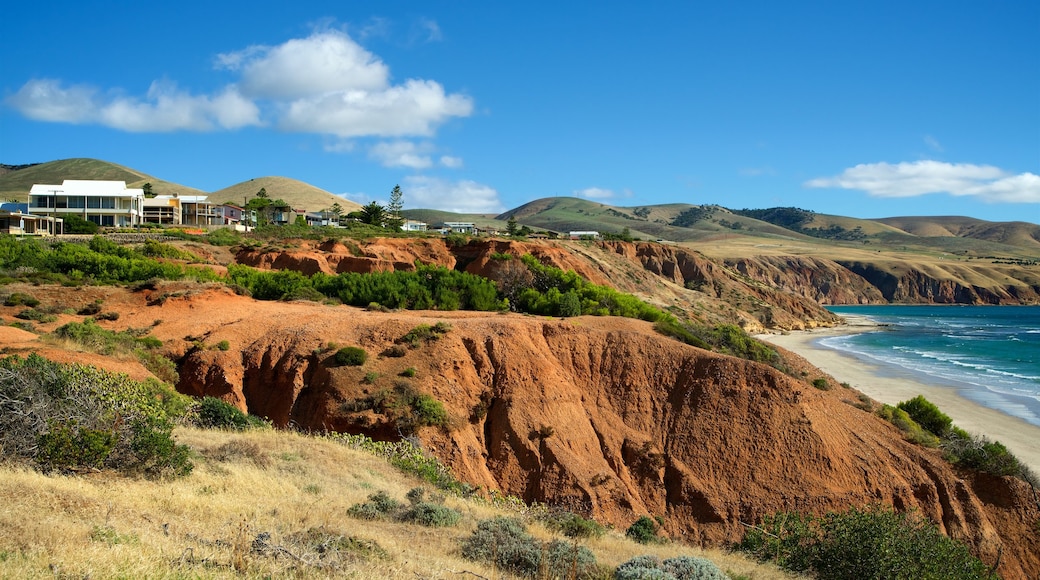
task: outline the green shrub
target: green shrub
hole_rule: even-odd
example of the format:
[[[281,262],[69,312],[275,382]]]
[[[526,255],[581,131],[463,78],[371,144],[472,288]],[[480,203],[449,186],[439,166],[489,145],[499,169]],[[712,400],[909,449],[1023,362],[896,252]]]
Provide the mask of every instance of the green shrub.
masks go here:
[[[359,519],[374,520],[395,519],[395,515],[404,508],[404,504],[393,499],[384,491],[379,491],[368,496],[368,501],[351,506],[347,511],[348,515]]]
[[[251,418],[236,407],[218,398],[206,396],[197,403],[194,422],[198,427],[216,429],[245,430],[257,425],[257,420]]]
[[[600,538],[605,532],[605,528],[594,520],[588,519],[569,511],[553,513],[542,519],[547,528],[560,533],[569,538]]]
[[[220,340],[215,346],[216,349],[222,351],[228,351],[230,348],[230,344],[228,340]]]
[[[437,340],[451,329],[451,325],[443,322],[439,322],[434,325],[421,324],[415,327],[395,341],[398,344],[404,344],[413,349],[417,348],[424,342],[429,342]]]
[[[158,477],[168,475],[185,475],[192,470],[188,447],[176,444],[172,437],[173,421],[184,414],[190,399],[155,381],[136,382],[123,375],[116,375],[82,365],[62,365],[33,354],[24,360],[17,357],[0,358],[0,447],[9,458],[33,461],[43,468],[71,469],[79,467],[116,469],[127,473]]]
[[[367,353],[364,349],[357,347],[345,347],[338,350],[334,356],[335,363],[339,366],[360,366],[364,364],[367,359]]]
[[[884,419],[890,422],[901,430],[909,441],[928,447],[937,447],[939,444],[939,439],[935,435],[924,429],[919,425],[903,410],[886,404],[877,410],[877,414]]]
[[[749,529],[739,547],[762,560],[772,560],[783,568],[797,572],[812,572],[815,577],[823,579],[872,578],[972,579],[991,577],[986,566],[971,554],[966,546],[942,534],[934,524],[916,513],[897,513],[890,509],[877,506],[864,509],[853,508],[845,512],[831,512],[820,518],[790,514],[778,514],[766,518],[761,526]]]
[[[950,417],[939,410],[937,406],[928,401],[923,396],[919,395],[909,400],[901,402],[896,407],[904,411],[919,425],[933,434],[939,437],[945,436],[952,426],[952,421]]]
[[[5,299],[4,304],[6,306],[27,306],[31,308],[40,304],[39,300],[29,294],[25,293],[15,292],[10,295]]]
[[[712,562],[706,559],[686,556],[680,556],[662,561],[654,555],[642,555],[633,558],[621,564],[616,570],[614,576],[615,580],[727,580],[728,576]]]
[[[635,541],[641,544],[647,544],[657,540],[657,523],[651,518],[647,516],[640,516],[626,531],[626,536]]]
[[[442,403],[429,395],[423,393],[418,395],[410,402],[415,419],[416,424],[422,426],[432,426],[447,427],[449,423],[449,417]]]
[[[363,383],[368,384],[374,384],[379,377],[379,373],[373,372],[367,372],[362,381]]]
[[[37,462],[47,469],[65,469],[79,467],[101,469],[112,452],[118,440],[118,436],[114,429],[100,429],[78,428],[74,421],[52,425],[49,431],[40,435],[38,443],[39,447],[36,457]]]
[[[501,568],[512,573],[524,576],[533,576],[543,569],[549,577],[587,577],[596,569],[594,556],[586,547],[554,540],[544,545],[529,534],[519,519],[500,517],[479,522],[476,530],[462,542],[462,554],[465,558]]]
[[[942,447],[946,459],[956,465],[973,469],[999,476],[1017,476],[1029,480],[1027,475],[1028,471],[1010,451],[1000,442],[990,440],[984,436],[970,436],[965,433],[949,436],[943,440]]]
[[[57,320],[57,316],[45,312],[34,308],[25,309],[16,314],[15,317],[22,320],[33,321],[41,323],[49,323]]]
[[[817,389],[826,391],[830,389],[828,381],[824,378],[817,378],[812,381],[812,386]]]
[[[77,315],[86,316],[91,316],[99,314],[101,311],[101,301],[100,300],[90,303],[79,309],[76,313]]]
[[[451,527],[457,525],[461,520],[461,512],[440,504],[423,501],[420,501],[415,503],[401,514],[401,521],[410,522],[429,527]]]
[[[408,367],[402,371],[399,375],[400,376],[408,378],[413,378],[416,374],[416,369],[413,367]]]

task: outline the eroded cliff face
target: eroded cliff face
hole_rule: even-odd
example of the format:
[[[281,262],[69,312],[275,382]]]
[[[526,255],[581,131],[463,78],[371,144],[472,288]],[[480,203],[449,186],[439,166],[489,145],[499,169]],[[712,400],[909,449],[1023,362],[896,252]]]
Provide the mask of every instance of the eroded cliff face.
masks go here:
[[[844,387],[825,392],[773,368],[700,350],[656,334],[647,322],[589,316],[555,321],[513,314],[447,313],[380,313],[303,303],[256,303],[232,295],[216,300],[169,301],[160,307],[172,320],[155,328],[173,339],[180,331],[177,312],[193,311],[196,331],[205,328],[205,342],[229,340],[241,353],[185,349],[179,388],[189,393],[219,395],[284,427],[362,432],[393,439],[402,435],[393,419],[355,404],[402,381],[442,402],[452,416],[451,428],[420,428],[416,435],[464,481],[534,501],[569,506],[622,528],[646,513],[663,517],[668,535],[689,542],[719,545],[739,539],[746,524],[777,510],[825,511],[878,502],[921,511],[949,534],[967,542],[990,564],[1002,553],[1001,572],[1007,578],[1034,578],[1040,571],[1040,539],[1033,529],[1040,513],[1025,482],[955,471],[936,451],[909,444],[893,426],[853,406],[857,393]],[[453,325],[443,337],[397,356],[384,355],[411,327],[440,321]],[[371,356],[363,367],[332,367],[327,343],[362,346]],[[233,325],[214,303],[236,304]],[[417,371],[411,380],[398,377],[406,367]]]
[[[1040,268],[1035,271],[1021,267],[1004,267],[997,265],[975,266],[956,264],[941,268],[921,269],[882,262],[872,263],[849,261],[841,265],[861,277],[879,290],[886,301],[901,303],[974,304],[1040,304]]]

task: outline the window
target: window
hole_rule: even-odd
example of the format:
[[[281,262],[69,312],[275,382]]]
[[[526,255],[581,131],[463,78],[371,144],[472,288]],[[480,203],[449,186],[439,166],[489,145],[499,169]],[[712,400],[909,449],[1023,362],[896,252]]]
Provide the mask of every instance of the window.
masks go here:
[[[85,197],[81,196],[68,196],[68,208],[85,208]]]

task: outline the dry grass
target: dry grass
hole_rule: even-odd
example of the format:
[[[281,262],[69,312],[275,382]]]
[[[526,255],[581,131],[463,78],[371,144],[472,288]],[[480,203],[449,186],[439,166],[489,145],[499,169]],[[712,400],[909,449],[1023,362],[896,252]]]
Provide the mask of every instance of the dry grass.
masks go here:
[[[195,472],[187,478],[165,482],[136,480],[105,473],[74,476],[48,476],[14,466],[0,467],[0,578],[294,578],[459,578],[466,577],[507,578],[503,573],[460,558],[459,541],[474,529],[479,520],[507,513],[482,501],[447,498],[445,503],[463,512],[463,521],[457,528],[426,528],[411,524],[360,521],[346,516],[347,509],[379,489],[402,501],[408,490],[421,484],[373,456],[329,441],[276,431],[239,433],[183,429],[175,435],[197,452]],[[667,557],[682,554],[704,556],[743,578],[790,578],[774,568],[720,551],[703,551],[675,545],[640,546],[613,532],[587,543],[599,562],[612,566],[645,552]],[[253,549],[255,539],[269,533],[264,550]],[[532,524],[532,532],[546,539],[551,534]]]

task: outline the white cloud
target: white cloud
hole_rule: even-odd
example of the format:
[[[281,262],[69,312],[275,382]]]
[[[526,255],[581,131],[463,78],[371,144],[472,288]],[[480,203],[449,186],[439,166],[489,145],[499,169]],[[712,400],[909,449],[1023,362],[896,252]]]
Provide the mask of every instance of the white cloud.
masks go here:
[[[1040,202],[1040,176],[1030,173],[1012,175],[994,166],[969,164],[953,164],[929,160],[915,162],[863,164],[847,169],[838,176],[807,181],[804,186],[816,188],[837,188],[862,190],[875,197],[910,197],[936,193],[946,193],[956,196],[974,196],[986,202],[1001,202],[1024,203]]]
[[[168,82],[155,82],[145,97],[125,96],[114,90],[109,97],[100,98],[98,89],[84,85],[65,86],[57,79],[32,79],[6,101],[28,118],[50,122],[97,123],[129,132],[230,129],[253,125],[275,125],[287,131],[314,133],[344,138],[372,137],[432,136],[438,126],[451,118],[470,116],[474,102],[466,95],[448,93],[434,80],[409,79],[399,84],[391,84],[389,67],[343,32],[325,30],[301,39],[292,39],[278,46],[251,46],[239,51],[216,55],[216,67],[228,70],[241,77],[212,95],[193,95]],[[432,37],[440,31],[431,20],[424,25]]]
[[[440,41],[444,38],[442,32],[437,22],[433,20],[425,18],[420,18],[418,21],[418,26],[425,34],[425,42],[435,42]]]
[[[943,152],[944,150],[941,144],[937,139],[930,135],[924,135],[923,139],[926,145],[931,149],[937,152]]]
[[[372,146],[369,152],[370,158],[377,159],[384,167],[409,167],[415,169],[424,169],[433,166],[432,160],[428,153],[433,147],[427,143],[418,144],[407,141],[394,141],[392,142],[381,142]]]
[[[469,180],[451,181],[439,178],[426,176],[407,176],[402,186],[403,200],[407,208],[437,209],[459,213],[500,213],[503,208],[498,192],[492,187]]]
[[[96,89],[81,84],[64,88],[58,80],[31,80],[7,101],[29,118],[46,121],[74,123],[96,123],[131,132],[165,132],[182,130],[207,131],[218,128],[232,129],[261,124],[257,106],[240,95],[233,85],[213,96],[191,95],[178,89],[174,83],[154,81],[144,99],[122,96],[99,97]]]
[[[445,167],[455,169],[462,168],[464,163],[463,159],[459,157],[445,155],[440,157],[440,164]]]
[[[95,99],[96,89],[83,85],[64,87],[60,81],[52,79],[34,79],[23,85],[20,90],[7,99],[8,103],[29,119],[51,122],[62,122],[75,124],[89,122],[93,119],[96,108]]]
[[[281,125],[284,129],[292,131],[334,134],[341,137],[376,136],[431,136],[436,126],[450,117],[466,117],[472,112],[472,101],[463,95],[446,95],[442,86],[433,81],[409,80],[404,84],[376,92],[366,91],[349,91],[326,93],[292,101],[282,119]]]
[[[606,199],[613,198],[616,194],[611,190],[594,187],[591,187],[580,190],[576,190],[573,192],[575,196],[590,199]]]
[[[280,100],[307,97],[323,93],[356,90],[384,90],[388,85],[389,69],[382,61],[356,43],[344,33],[333,31],[315,33],[308,38],[292,39],[276,47],[250,47],[242,51],[217,55],[218,64],[232,70],[240,70],[242,77],[240,84],[244,93],[251,96]]]

